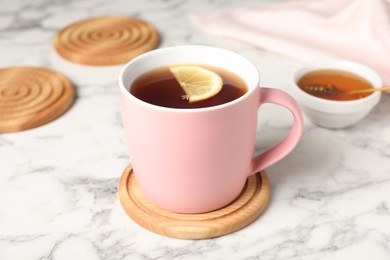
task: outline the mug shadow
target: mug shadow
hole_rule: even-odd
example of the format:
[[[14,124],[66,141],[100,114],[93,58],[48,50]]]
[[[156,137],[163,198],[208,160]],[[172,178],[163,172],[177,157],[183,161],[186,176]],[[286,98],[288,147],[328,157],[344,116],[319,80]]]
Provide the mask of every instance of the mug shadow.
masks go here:
[[[321,181],[328,172],[329,168],[334,162],[331,149],[324,149],[329,139],[329,135],[328,131],[333,131],[311,125],[305,127],[304,133],[302,135],[301,139],[295,148],[285,157],[271,166],[265,169],[268,176],[270,187],[270,192],[269,201],[265,213],[273,214],[282,208],[301,203],[300,197],[303,191],[316,189],[321,185]],[[284,131],[280,131],[271,138],[267,138],[267,142],[275,143],[287,135],[289,130],[285,129]],[[325,137],[319,139],[319,135]]]
[[[281,182],[287,182],[292,178],[297,178],[301,175],[305,175],[309,172],[313,173],[318,169],[327,165],[327,161],[328,153],[332,153],[328,149],[324,149],[325,144],[326,146],[325,140],[319,140],[318,135],[320,135],[322,131],[333,131],[319,128],[318,130],[315,126],[311,126],[306,128],[297,146],[285,157],[266,169],[267,172],[270,179],[271,185],[277,185]],[[269,147],[278,142],[285,136],[287,135],[289,130],[284,130],[282,131],[273,131],[272,135],[266,137],[266,144],[261,146]],[[255,150],[264,150],[266,149],[258,148]],[[258,143],[262,143],[261,139]]]
[[[383,93],[380,103],[366,117],[356,124],[348,128],[336,129],[330,129],[317,126],[306,120],[305,128],[300,141],[293,151],[284,158],[278,162],[266,169],[271,183],[271,195],[272,193],[272,187],[293,187],[316,186],[321,185],[321,180],[328,178],[328,174],[338,174],[334,172],[341,167],[350,167],[350,163],[355,159],[353,154],[347,152],[353,149],[364,149],[364,147],[358,147],[353,143],[357,140],[366,137],[372,137],[373,133],[380,134],[379,131],[385,131],[387,125],[390,120],[390,97],[389,93]],[[267,130],[273,133],[270,133],[257,142],[257,146],[265,142],[268,144],[261,146],[268,147],[282,139],[290,131],[286,129],[282,131],[275,131]]]

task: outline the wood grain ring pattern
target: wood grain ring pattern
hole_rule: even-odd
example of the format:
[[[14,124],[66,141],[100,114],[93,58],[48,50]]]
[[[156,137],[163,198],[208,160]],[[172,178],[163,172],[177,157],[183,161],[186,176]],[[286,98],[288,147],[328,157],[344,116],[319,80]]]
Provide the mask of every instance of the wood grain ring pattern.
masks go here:
[[[20,131],[32,128],[48,123],[61,115],[72,105],[74,98],[74,89],[70,81],[63,75],[55,71],[40,67],[10,67],[0,69],[0,133],[13,132]]]
[[[59,31],[54,38],[54,49],[64,58],[78,64],[101,66],[108,65],[122,64],[145,52],[153,49],[157,47],[159,43],[159,35],[156,29],[150,24],[144,21],[130,17],[122,16],[107,16],[103,17],[96,17],[83,20],[73,23]]]
[[[168,211],[160,208],[150,202],[143,194],[138,185],[134,176],[132,167],[128,166],[122,175],[119,185],[119,196],[121,204],[126,213],[137,223],[141,226],[151,231],[165,236],[184,239],[202,239],[216,237],[228,234],[243,228],[251,223],[260,216],[265,209],[268,203],[270,194],[270,188],[268,178],[266,172],[262,171],[249,177],[245,186],[238,198],[228,205],[220,209],[211,212],[196,214],[182,214]]]

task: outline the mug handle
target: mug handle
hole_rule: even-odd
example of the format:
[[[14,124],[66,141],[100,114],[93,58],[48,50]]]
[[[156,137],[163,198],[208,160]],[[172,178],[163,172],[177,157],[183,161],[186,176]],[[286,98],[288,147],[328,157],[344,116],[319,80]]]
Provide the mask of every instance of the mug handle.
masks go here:
[[[258,107],[265,103],[272,103],[280,105],[290,110],[293,115],[294,119],[293,124],[289,133],[283,140],[278,143],[261,154],[253,158],[252,162],[250,175],[262,170],[280,160],[293,150],[293,149],[297,144],[300,138],[303,131],[303,119],[301,110],[298,104],[290,95],[283,91],[277,89],[265,88],[261,87]]]

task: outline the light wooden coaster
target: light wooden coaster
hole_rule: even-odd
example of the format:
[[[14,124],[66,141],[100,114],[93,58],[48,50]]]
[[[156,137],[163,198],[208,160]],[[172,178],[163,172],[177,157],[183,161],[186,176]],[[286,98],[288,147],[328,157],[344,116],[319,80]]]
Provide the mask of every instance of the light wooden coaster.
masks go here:
[[[45,68],[37,67],[11,67],[0,69],[0,133],[21,131],[39,126],[49,122],[53,120],[62,114],[70,107],[73,102],[74,96],[74,90],[70,81],[62,75],[54,71]]]
[[[125,63],[137,56],[145,52],[156,48],[159,42],[159,36],[155,28],[151,25],[143,21],[131,17],[111,16],[106,17],[98,17],[82,20],[72,24],[59,31],[54,40],[54,46],[57,52],[64,58],[76,63],[88,65],[112,65]]]
[[[267,175],[265,171],[256,174],[248,178],[247,182],[242,192],[238,198],[230,204],[223,208],[211,212],[198,214],[181,214],[172,212],[159,208],[148,201],[140,190],[136,182],[133,172],[132,167],[128,166],[125,170],[120,180],[119,187],[119,196],[122,206],[128,215],[137,223],[143,227],[153,232],[166,236],[184,239],[202,239],[220,236],[228,234],[238,230],[252,223],[265,209],[269,199],[270,189]]]

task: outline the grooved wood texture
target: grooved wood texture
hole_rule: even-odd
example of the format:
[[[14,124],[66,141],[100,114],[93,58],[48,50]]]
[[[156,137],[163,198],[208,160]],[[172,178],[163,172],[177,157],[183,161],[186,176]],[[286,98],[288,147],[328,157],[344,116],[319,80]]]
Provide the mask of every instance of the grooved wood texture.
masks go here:
[[[220,209],[211,212],[198,214],[181,214],[172,212],[159,208],[147,200],[139,188],[134,177],[132,167],[128,165],[122,176],[119,185],[119,196],[122,206],[128,215],[137,223],[143,227],[153,232],[166,236],[185,239],[202,239],[215,237],[225,235],[238,230],[252,223],[265,209],[269,199],[270,189],[267,175],[265,171],[256,174],[248,178],[247,182],[242,192],[238,198],[230,204]]]
[[[79,21],[72,24],[59,31],[54,40],[54,46],[57,52],[66,59],[76,63],[88,65],[112,65],[125,63],[137,56],[145,52],[156,48],[159,42],[159,36],[155,28],[151,25],[141,20],[129,17],[121,16],[109,16],[105,17],[99,17],[91,18]]]
[[[0,133],[21,131],[39,126],[47,123],[53,120],[65,112],[71,105],[74,99],[74,89],[71,83],[66,77],[59,73],[45,68],[37,67],[10,67],[0,69]]]

